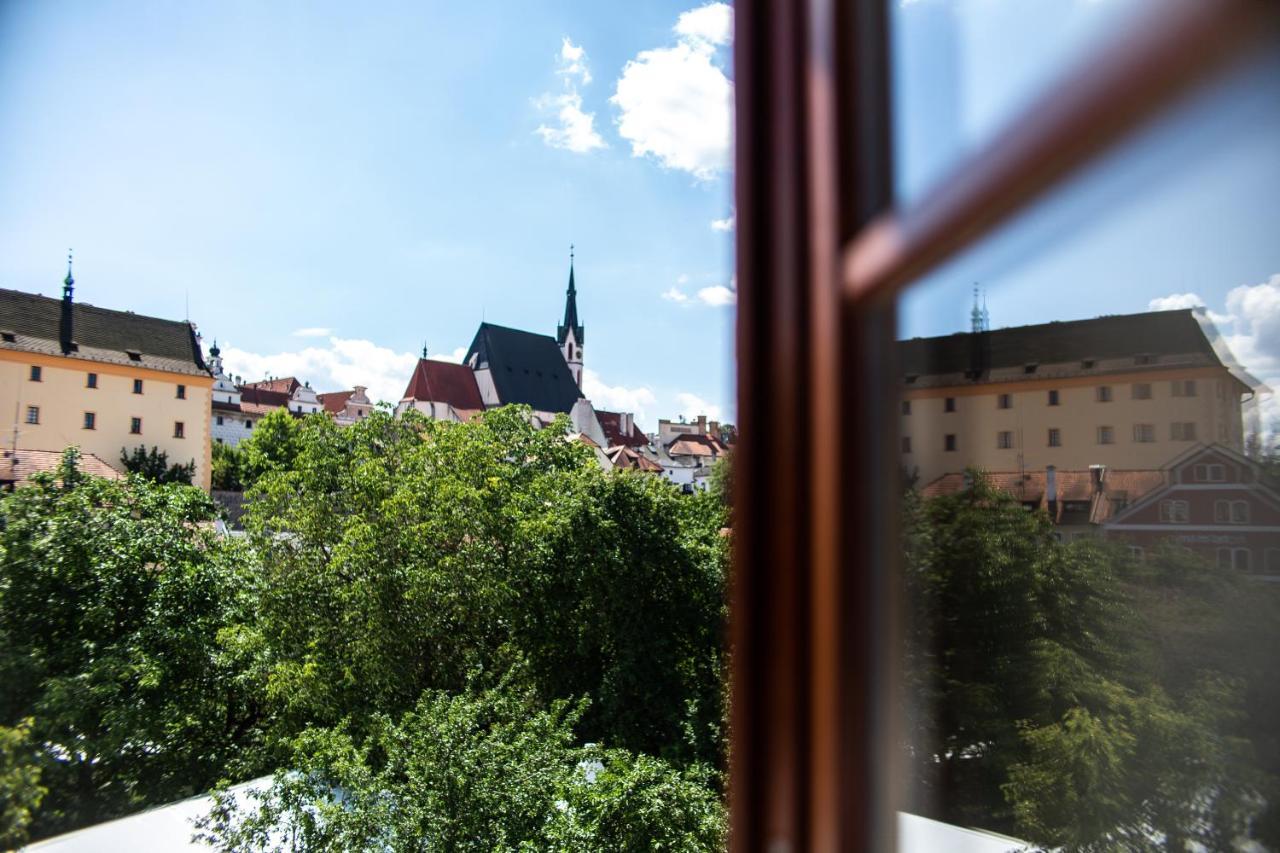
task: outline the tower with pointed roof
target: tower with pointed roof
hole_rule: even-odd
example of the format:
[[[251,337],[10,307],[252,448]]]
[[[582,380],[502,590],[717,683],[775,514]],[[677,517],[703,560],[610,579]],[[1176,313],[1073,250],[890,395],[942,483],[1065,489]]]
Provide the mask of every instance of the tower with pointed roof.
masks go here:
[[[569,280],[563,321],[557,328],[557,341],[574,381],[580,390],[582,386],[583,362],[583,347],[585,340],[584,327],[579,320],[576,302],[576,291],[574,273],[574,250],[571,244]]]

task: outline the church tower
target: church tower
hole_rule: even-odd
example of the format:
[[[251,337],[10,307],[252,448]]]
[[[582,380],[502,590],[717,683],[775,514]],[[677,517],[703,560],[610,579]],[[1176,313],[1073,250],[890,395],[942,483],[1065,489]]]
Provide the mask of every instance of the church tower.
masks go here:
[[[557,328],[557,341],[573,378],[579,389],[582,389],[584,328],[579,320],[576,303],[576,291],[573,266],[574,258],[573,247],[571,246],[569,279],[564,317],[563,321]]]

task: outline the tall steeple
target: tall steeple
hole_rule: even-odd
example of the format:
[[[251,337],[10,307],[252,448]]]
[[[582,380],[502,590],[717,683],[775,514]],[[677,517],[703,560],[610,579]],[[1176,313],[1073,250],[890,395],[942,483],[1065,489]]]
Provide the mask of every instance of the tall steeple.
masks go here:
[[[570,268],[565,309],[563,322],[557,328],[557,341],[572,375],[579,388],[582,386],[584,327],[579,320],[576,302],[576,290],[574,272],[574,248],[571,243],[570,252]]]
[[[63,289],[60,322],[60,341],[62,352],[66,354],[74,349],[74,310],[73,303],[74,281],[72,270],[72,254],[69,248],[68,253],[68,271],[63,283]]]

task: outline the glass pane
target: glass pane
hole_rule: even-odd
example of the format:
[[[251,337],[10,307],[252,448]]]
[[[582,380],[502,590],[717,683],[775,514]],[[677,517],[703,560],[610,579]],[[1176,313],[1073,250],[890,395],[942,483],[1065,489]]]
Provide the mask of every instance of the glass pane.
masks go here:
[[[900,299],[904,569],[908,617],[904,715],[909,773],[908,813],[1053,849],[1273,849],[1280,840],[1280,500],[1280,408],[1272,391],[1280,381],[1280,51],[1273,46],[1240,64],[994,235],[912,288]]]
[[[1114,39],[1151,0],[1109,0],[1103,3],[1080,0],[885,0],[891,4],[892,107],[896,140],[895,187],[900,203],[912,202],[947,174],[965,157],[990,139],[1061,77]]]

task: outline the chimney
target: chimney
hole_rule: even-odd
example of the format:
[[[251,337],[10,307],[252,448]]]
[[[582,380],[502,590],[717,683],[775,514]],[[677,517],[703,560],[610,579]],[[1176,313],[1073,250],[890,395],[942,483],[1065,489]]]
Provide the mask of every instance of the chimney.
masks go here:
[[[1106,469],[1106,465],[1096,464],[1089,467],[1092,490],[1093,494],[1099,494],[1103,491]]]
[[[1058,517],[1057,512],[1058,498],[1055,466],[1049,465],[1046,469],[1046,499],[1050,518],[1056,523]]]
[[[63,293],[61,307],[60,330],[60,341],[62,352],[65,354],[72,351],[74,347],[74,338],[73,319],[74,315],[73,302],[74,279],[72,273],[72,257],[69,250],[68,257],[68,271],[64,281]]]
[[[701,436],[706,434],[707,419],[706,415],[700,414],[697,418],[698,431]]]

